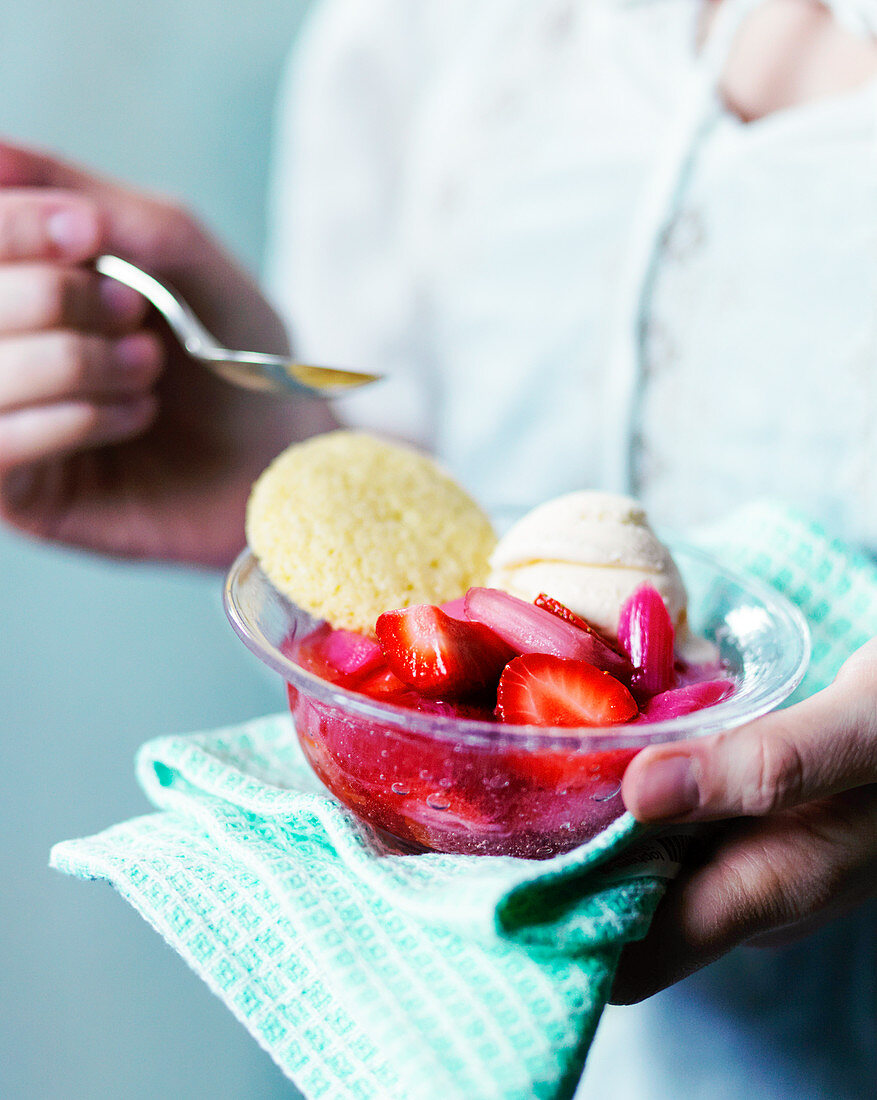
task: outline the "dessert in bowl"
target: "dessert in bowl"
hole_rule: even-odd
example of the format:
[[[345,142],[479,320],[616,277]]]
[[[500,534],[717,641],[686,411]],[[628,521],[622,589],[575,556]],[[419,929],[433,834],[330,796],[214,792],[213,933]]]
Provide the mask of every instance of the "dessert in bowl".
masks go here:
[[[544,858],[569,849],[593,837],[622,813],[621,780],[631,757],[648,744],[705,735],[740,724],[777,706],[801,680],[808,656],[807,629],[798,611],[769,587],[735,574],[693,548],[658,542],[631,501],[585,494],[576,501],[576,515],[587,523],[574,527],[567,560],[587,543],[586,561],[563,571],[564,596],[575,604],[581,575],[589,582],[598,571],[603,605],[608,582],[615,602],[596,629],[552,594],[505,591],[495,586],[499,569],[515,572],[515,545],[524,546],[524,580],[498,577],[507,589],[540,583],[535,547],[513,529],[494,551],[494,574],[486,562],[474,562],[464,584],[445,569],[441,584],[425,595],[416,584],[374,619],[375,595],[343,604],[343,581],[356,571],[342,556],[331,569],[331,626],[308,573],[307,609],[289,595],[286,571],[269,558],[270,580],[254,552],[244,552],[229,572],[225,595],[228,618],[246,645],[287,682],[291,710],[302,749],[324,785],[355,814],[404,849]],[[390,529],[378,523],[384,493],[359,522],[375,525],[369,545],[383,547],[409,538],[406,518],[417,512],[392,500]],[[561,551],[558,529],[538,518],[523,531],[549,531],[548,560],[556,567]],[[603,539],[606,515],[610,526],[621,522],[630,543],[623,561],[614,561],[616,538]],[[295,455],[296,508],[301,508],[300,455]],[[383,585],[388,574],[383,557],[375,570]],[[429,538],[412,551],[430,555]],[[590,538],[595,506],[601,520]],[[272,499],[267,513],[273,521],[278,503]],[[266,545],[257,529],[250,544]],[[314,445],[320,455],[336,443]]]

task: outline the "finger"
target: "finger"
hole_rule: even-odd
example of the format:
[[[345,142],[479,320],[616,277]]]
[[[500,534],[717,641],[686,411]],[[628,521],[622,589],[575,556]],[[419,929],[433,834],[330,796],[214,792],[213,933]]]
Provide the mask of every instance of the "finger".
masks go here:
[[[94,257],[98,252],[102,231],[98,210],[91,199],[71,193],[30,189],[0,189],[0,263],[26,260],[62,259],[71,262],[80,262]]]
[[[0,333],[15,334],[50,329],[82,329],[89,332],[120,334],[141,325],[149,306],[143,297],[115,280],[103,278],[85,269],[46,264],[20,263],[0,266]]]
[[[846,674],[824,691],[791,708],[764,717],[742,727],[698,741],[670,743],[645,749],[632,760],[623,779],[622,795],[626,807],[639,821],[698,821],[740,816],[758,816],[832,795],[840,791],[877,781],[877,708],[871,676],[859,676],[853,684]]]
[[[45,189],[73,194],[93,202],[100,215],[99,251],[118,255],[165,279],[184,296],[205,324],[222,340],[228,325],[228,311],[222,306],[231,296],[252,306],[251,313],[256,320],[250,332],[237,331],[235,338],[258,350],[278,350],[287,342],[277,318],[267,314],[254,280],[234,274],[234,267],[224,250],[182,205],[166,198],[132,190],[129,186],[92,173],[47,154],[0,141],[0,194],[4,188]],[[241,315],[248,313],[242,306]]]
[[[69,192],[101,202],[106,199],[132,193],[107,177],[89,171],[54,154],[0,140],[0,189],[49,189],[60,192]]]
[[[134,437],[148,428],[157,412],[157,401],[153,395],[149,394],[128,401],[101,404],[84,401],[61,402],[51,405],[24,408],[0,415],[0,473],[28,464],[46,460],[104,444],[117,442]]]
[[[8,141],[0,140],[0,187],[50,187],[83,191],[105,184],[103,178],[87,171],[65,160],[58,155]]]
[[[0,188],[44,188],[73,193],[94,203],[101,213],[101,250],[116,253],[151,268],[158,265],[165,274],[173,273],[180,264],[185,270],[191,265],[193,252],[203,250],[205,245],[193,219],[174,203],[139,192],[113,180],[85,170],[56,156],[0,140]]]
[[[0,411],[76,398],[91,398],[104,401],[131,397],[146,391],[155,383],[162,369],[164,346],[155,334],[143,332],[115,340],[68,331],[60,331],[0,339]]]
[[[873,895],[877,881],[877,790],[871,786],[761,820],[750,819],[723,826],[703,854],[702,863],[673,885],[658,909],[646,939],[624,949],[611,997],[614,1003],[636,1003],[683,978],[742,943],[780,942],[790,943]]]

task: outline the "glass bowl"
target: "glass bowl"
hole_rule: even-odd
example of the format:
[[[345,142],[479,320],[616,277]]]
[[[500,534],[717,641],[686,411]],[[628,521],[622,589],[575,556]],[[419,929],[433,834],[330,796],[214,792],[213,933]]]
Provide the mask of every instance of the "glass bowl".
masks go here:
[[[302,749],[325,786],[360,818],[404,849],[546,858],[589,840],[625,811],[619,791],[624,770],[635,753],[647,745],[706,735],[739,725],[773,709],[791,693],[803,677],[809,657],[809,633],[801,613],[770,586],[731,572],[702,552],[671,541],[670,547],[688,589],[691,630],[714,642],[736,683],[732,695],[709,708],[671,720],[609,728],[555,729],[518,726],[423,713],[379,702],[318,678],[290,657],[297,643],[319,623],[273,588],[250,552],[244,552],[233,565],[226,580],[224,603],[232,626],[250,650],[287,682],[291,710]]]

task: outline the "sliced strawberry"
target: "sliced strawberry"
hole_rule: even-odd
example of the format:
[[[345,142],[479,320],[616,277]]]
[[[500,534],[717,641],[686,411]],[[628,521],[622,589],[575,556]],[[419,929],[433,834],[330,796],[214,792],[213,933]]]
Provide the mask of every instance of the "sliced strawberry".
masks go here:
[[[505,665],[514,652],[484,624],[454,619],[437,607],[425,604],[384,613],[377,620],[376,633],[388,665],[395,675],[424,695],[452,700],[470,697],[493,690]]]
[[[395,701],[387,697],[394,696],[413,696],[409,686],[400,680],[382,659],[382,663],[356,682],[355,689],[360,692],[381,701]]]
[[[618,636],[634,667],[631,687],[646,695],[652,695],[666,691],[673,686],[675,677],[674,656],[674,628],[668,611],[658,591],[647,583],[637,588],[621,607]]]
[[[497,716],[502,722],[538,726],[583,727],[614,725],[629,721],[637,714],[637,704],[625,686],[609,674],[586,662],[544,654],[529,653],[514,659],[506,667],[500,680],[497,696]]]
[[[546,610],[577,627],[590,633],[596,633],[593,627],[568,607],[558,600],[542,592],[533,601],[535,605]]]
[[[492,630],[519,654],[541,653],[588,662],[621,678],[630,673],[630,663],[594,635],[542,608],[497,589],[476,587],[466,593],[466,612],[470,619],[483,623]]]

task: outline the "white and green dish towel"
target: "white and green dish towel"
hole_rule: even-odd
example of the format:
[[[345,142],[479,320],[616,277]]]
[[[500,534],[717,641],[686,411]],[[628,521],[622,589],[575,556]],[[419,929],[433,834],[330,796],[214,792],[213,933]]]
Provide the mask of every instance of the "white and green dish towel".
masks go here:
[[[288,716],[272,716],[233,728],[151,741],[138,753],[137,776],[158,812],[110,828],[94,837],[58,843],[51,855],[52,866],[79,877],[108,880],[190,964],[310,1100],[561,1100],[574,1094],[624,944],[644,936],[673,868],[673,847],[624,816],[590,844],[541,863],[501,857],[394,854],[321,788],[298,748]],[[799,697],[828,683],[844,658],[877,631],[877,567],[788,510],[759,503],[697,540],[731,567],[759,576],[784,592],[804,611],[813,632],[813,661]]]

